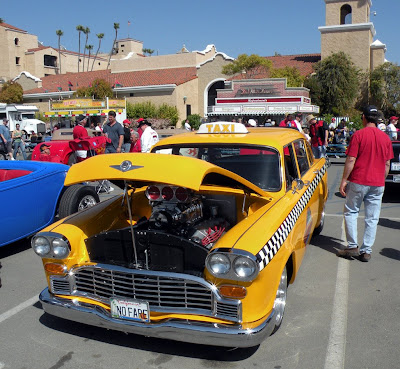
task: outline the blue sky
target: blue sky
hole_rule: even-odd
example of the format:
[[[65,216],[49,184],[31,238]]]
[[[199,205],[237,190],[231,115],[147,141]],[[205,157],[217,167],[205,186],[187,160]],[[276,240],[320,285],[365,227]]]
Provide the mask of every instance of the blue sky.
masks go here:
[[[204,0],[200,1],[180,0],[167,1],[155,0],[139,1],[135,0],[59,1],[36,0],[9,1],[0,11],[0,16],[6,22],[36,35],[46,45],[57,46],[56,30],[61,29],[65,33],[60,43],[69,50],[78,51],[78,41],[76,25],[81,24],[90,28],[89,42],[96,50],[98,42],[96,33],[105,33],[101,50],[109,53],[114,36],[113,22],[121,23],[118,38],[130,37],[143,42],[143,47],[155,50],[155,54],[169,54],[177,52],[184,43],[189,51],[205,49],[208,44],[214,44],[218,50],[236,58],[241,53],[269,56],[277,52],[283,55],[320,52],[320,33],[317,27],[325,25],[325,0],[246,0]],[[387,45],[386,60],[400,64],[400,28],[399,24],[400,0],[373,0],[372,12],[376,11],[377,16],[370,16],[377,32],[375,38]],[[132,24],[128,28],[128,20]]]

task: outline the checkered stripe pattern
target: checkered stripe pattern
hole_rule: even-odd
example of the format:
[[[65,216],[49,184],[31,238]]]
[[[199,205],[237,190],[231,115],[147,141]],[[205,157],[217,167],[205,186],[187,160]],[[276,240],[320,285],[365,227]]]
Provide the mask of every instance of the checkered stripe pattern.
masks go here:
[[[276,254],[294,227],[295,224],[298,219],[310,200],[314,192],[321,180],[327,169],[325,164],[316,175],[312,182],[309,184],[307,189],[283,222],[280,226],[260,251],[256,255],[260,271],[266,267]]]

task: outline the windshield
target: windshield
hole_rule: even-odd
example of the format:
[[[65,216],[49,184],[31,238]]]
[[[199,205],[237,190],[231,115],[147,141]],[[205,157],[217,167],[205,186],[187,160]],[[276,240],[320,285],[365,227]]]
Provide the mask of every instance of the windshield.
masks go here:
[[[269,191],[279,191],[281,187],[281,175],[279,154],[277,150],[269,147],[249,145],[239,145],[203,144],[195,145],[183,145],[159,146],[152,151],[156,153],[179,155],[201,159],[228,170],[244,178],[264,190]]]
[[[23,114],[22,115],[22,120],[29,119],[35,119],[35,115],[32,113],[25,113]]]

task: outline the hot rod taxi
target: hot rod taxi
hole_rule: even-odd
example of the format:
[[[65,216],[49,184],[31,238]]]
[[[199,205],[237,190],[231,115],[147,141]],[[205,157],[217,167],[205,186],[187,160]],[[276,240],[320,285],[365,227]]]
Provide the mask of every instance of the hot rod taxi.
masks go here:
[[[100,203],[93,207],[60,220],[37,234],[32,240],[32,247],[43,260],[48,286],[39,296],[45,312],[65,319],[129,333],[195,343],[233,347],[249,347],[257,345],[278,328],[282,322],[287,296],[287,286],[295,280],[308,243],[312,235],[321,231],[324,224],[324,205],[327,198],[327,167],[324,159],[314,160],[311,148],[302,134],[292,129],[280,128],[249,128],[237,123],[217,122],[202,125],[198,131],[166,138],[154,146],[150,154],[114,154],[95,156],[71,167],[65,181],[65,185],[103,179],[119,182],[125,193]]]

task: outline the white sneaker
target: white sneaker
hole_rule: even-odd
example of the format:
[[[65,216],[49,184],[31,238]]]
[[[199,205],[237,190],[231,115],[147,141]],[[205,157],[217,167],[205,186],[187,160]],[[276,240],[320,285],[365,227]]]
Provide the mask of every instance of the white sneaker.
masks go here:
[[[108,189],[107,193],[108,191],[108,193],[114,191],[114,188],[110,186]]]
[[[15,160],[11,155],[10,160],[13,160],[11,161]]]

